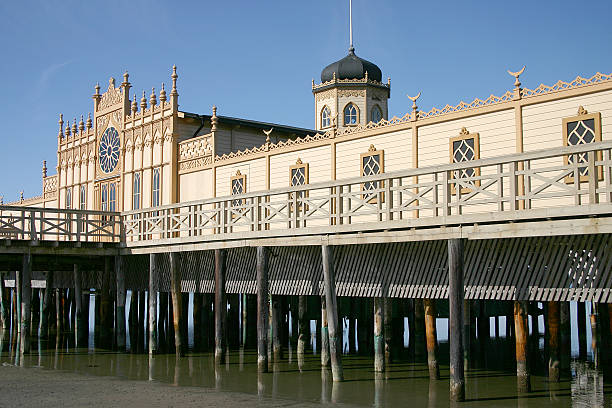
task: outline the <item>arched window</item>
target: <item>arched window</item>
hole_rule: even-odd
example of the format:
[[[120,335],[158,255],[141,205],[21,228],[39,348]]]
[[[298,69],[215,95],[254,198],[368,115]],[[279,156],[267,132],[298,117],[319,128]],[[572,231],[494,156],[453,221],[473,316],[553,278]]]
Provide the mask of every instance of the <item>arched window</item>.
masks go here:
[[[344,109],[344,125],[355,125],[359,122],[358,115],[358,110],[356,106],[352,103],[349,103]]]
[[[67,209],[71,209],[72,207],[72,187],[71,189],[70,187],[66,189],[66,203],[65,208]]]
[[[152,206],[155,207],[160,205],[160,170],[161,169],[157,168],[153,170],[152,202]]]
[[[331,111],[328,106],[324,106],[321,112],[321,128],[325,128],[330,126],[331,124]]]
[[[371,121],[374,123],[378,123],[383,117],[382,112],[379,106],[375,105],[374,105],[371,112]]]
[[[135,210],[140,209],[141,184],[141,180],[140,173],[135,173],[134,175],[133,188],[133,209]]]
[[[83,184],[80,188],[80,210],[86,210],[86,186],[84,185]]]
[[[109,188],[109,211],[113,212],[116,211],[116,183],[110,183]]]

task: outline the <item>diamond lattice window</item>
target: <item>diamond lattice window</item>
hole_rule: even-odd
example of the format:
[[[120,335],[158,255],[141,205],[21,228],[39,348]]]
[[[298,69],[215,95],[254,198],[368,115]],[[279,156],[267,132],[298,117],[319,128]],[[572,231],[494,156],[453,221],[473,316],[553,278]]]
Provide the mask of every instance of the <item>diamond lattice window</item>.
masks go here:
[[[235,176],[231,177],[231,195],[240,195],[246,193],[246,175],[244,175],[238,170]],[[232,201],[232,207],[235,207],[234,210],[242,211],[244,210],[244,206],[246,202],[244,199],[236,199]]]
[[[364,177],[378,175],[383,173],[384,150],[377,151],[375,147],[371,145],[368,152],[361,155],[361,176]],[[378,181],[367,181],[362,184],[362,190],[365,192],[364,197],[367,201],[371,202],[377,200],[379,186],[382,187],[382,183]]]
[[[450,155],[451,163],[461,163],[475,160],[480,158],[479,153],[479,133],[469,133],[466,128],[462,128],[459,136],[450,139]],[[479,185],[481,181],[474,179],[480,175],[480,169],[468,167],[458,170],[452,172],[450,176],[454,179],[461,179],[461,193],[466,193],[472,191],[472,188]],[[451,184],[452,194],[456,194],[456,184]]]
[[[601,141],[601,116],[599,112],[590,114],[581,106],[578,110],[578,116],[563,119],[563,140],[565,146],[573,146]],[[580,177],[580,181],[588,181],[588,152],[565,156],[565,162],[570,165],[579,164],[578,170]],[[573,183],[574,176],[567,176],[565,182]],[[601,167],[598,171],[598,179],[602,176]]]
[[[303,163],[301,159],[298,158],[295,165],[291,166],[289,175],[290,179],[290,186],[300,186],[305,185],[309,183],[308,178],[308,163]],[[302,209],[302,199],[308,195],[306,191],[299,191],[295,193],[298,204],[298,210]],[[293,200],[293,193],[290,193],[290,200]],[[293,210],[293,206],[291,209]]]

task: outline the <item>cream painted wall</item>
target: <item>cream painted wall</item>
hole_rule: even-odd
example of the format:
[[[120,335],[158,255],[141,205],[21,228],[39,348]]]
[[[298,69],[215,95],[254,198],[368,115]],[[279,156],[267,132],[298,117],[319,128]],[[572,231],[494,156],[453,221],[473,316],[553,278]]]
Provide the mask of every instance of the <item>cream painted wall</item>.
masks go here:
[[[266,166],[264,157],[254,160],[241,163],[217,167],[216,184],[216,193],[218,197],[231,195],[230,185],[232,176],[236,175],[237,170],[240,170],[241,174],[246,174],[247,178],[246,183],[246,193],[264,190],[266,185],[265,180]]]
[[[280,188],[285,188],[290,186],[290,166],[294,165],[299,157],[303,163],[308,163],[309,171],[309,183],[314,183],[323,182],[331,180],[331,146],[322,146],[320,147],[301,150],[297,152],[293,152],[272,156],[270,159],[270,175],[271,173],[270,186],[271,189]]]

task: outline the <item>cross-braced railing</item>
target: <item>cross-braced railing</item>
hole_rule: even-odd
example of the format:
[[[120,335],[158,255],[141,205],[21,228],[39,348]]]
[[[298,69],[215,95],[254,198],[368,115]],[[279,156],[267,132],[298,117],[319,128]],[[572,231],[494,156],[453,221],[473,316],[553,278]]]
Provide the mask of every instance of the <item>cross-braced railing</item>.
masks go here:
[[[121,213],[96,211],[38,208],[32,207],[0,206],[0,238],[37,241],[45,240],[91,242],[115,242],[120,241],[122,234]]]
[[[599,142],[444,165],[341,180],[190,202],[121,213],[127,244],[143,241],[150,244],[151,240],[189,238],[200,240],[270,236],[287,236],[416,227],[438,225],[452,225],[592,215],[612,213],[612,142]]]

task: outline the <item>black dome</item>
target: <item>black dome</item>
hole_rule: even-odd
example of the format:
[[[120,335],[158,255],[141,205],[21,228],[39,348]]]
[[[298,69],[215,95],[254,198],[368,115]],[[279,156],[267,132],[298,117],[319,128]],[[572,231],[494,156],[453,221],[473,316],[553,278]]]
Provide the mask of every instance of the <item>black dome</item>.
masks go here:
[[[368,74],[368,78],[382,83],[382,73],[379,67],[374,64],[355,55],[353,48],[350,48],[348,55],[340,60],[329,65],[321,72],[321,81],[326,82],[332,80],[335,72],[337,79],[364,79],[366,71]]]

